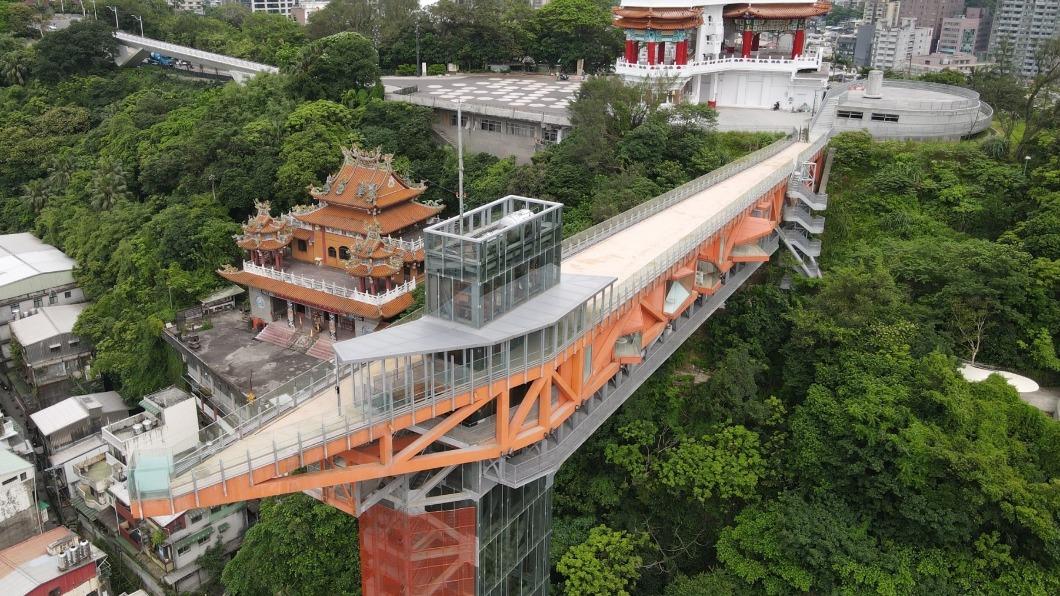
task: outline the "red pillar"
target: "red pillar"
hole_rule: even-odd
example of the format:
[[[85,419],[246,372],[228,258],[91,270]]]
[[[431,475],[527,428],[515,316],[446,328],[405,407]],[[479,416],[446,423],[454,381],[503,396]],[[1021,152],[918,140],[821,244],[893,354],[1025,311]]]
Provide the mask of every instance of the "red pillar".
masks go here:
[[[665,64],[665,42],[658,42],[658,55],[657,62],[660,64]]]
[[[675,48],[675,64],[680,65],[685,65],[687,62],[687,40],[678,41]]]
[[[657,46],[656,42],[649,41],[647,44],[647,56],[648,64],[652,65],[656,64],[657,51],[656,46]]]
[[[636,42],[630,38],[625,41],[625,61],[628,63],[632,63],[636,62]]]
[[[754,34],[753,30],[747,29],[742,32],[742,42],[741,55],[744,59],[750,57],[752,49]]]
[[[752,50],[755,51],[759,50],[760,46],[760,36],[761,34],[756,32],[754,35],[752,45]]]
[[[793,39],[792,54],[791,56],[793,59],[803,54],[805,38],[805,31],[801,26],[794,31]]]

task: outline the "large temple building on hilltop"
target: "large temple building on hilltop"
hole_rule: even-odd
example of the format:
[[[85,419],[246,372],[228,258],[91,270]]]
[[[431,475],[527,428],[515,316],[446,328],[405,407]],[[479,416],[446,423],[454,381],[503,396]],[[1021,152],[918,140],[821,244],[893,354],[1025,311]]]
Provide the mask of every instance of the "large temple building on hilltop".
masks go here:
[[[343,149],[344,161],[339,171],[328,178],[322,187],[309,189],[317,205],[298,207],[278,218],[269,214],[269,202],[257,203],[257,213],[248,219],[236,241],[245,254],[242,271],[227,267],[218,272],[225,278],[249,289],[250,316],[274,335],[292,335],[300,330],[321,335],[327,333],[332,340],[371,332],[406,309],[413,301],[411,294],[422,271],[424,252],[420,230],[442,210],[441,206],[416,201],[426,187],[405,181],[393,168],[391,155],[356,149]]]
[[[613,9],[615,26],[625,30],[625,54],[616,62],[616,72],[629,81],[654,80],[668,86],[669,100],[675,102],[706,103],[712,106],[812,110],[827,86],[827,64],[823,64],[821,49],[806,47],[806,19],[826,14],[832,6],[828,3],[799,0],[779,0],[762,4],[730,3],[714,0],[624,0]]]

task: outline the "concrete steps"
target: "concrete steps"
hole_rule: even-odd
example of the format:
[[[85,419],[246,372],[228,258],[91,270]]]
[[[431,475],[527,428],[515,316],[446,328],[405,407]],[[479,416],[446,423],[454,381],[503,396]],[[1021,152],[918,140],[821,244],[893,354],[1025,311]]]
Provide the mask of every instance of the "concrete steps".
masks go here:
[[[286,348],[291,346],[297,338],[297,334],[296,330],[288,326],[285,321],[275,321],[268,324],[254,339],[274,344]]]
[[[327,361],[334,360],[335,356],[333,349],[333,340],[327,336],[320,336],[306,352],[306,354],[320,360]]]

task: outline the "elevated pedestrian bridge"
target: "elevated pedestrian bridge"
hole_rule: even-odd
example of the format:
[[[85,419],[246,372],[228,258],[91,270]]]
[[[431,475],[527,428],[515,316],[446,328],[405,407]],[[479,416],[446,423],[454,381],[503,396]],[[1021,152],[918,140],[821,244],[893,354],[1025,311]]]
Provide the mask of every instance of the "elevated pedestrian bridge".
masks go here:
[[[513,195],[426,229],[427,314],[418,319],[335,345],[336,363],[324,363],[199,432],[197,447],[180,453],[142,450],[133,454],[129,484],[136,516],[150,516],[304,490],[357,516],[381,498],[362,494],[361,483],[430,474],[437,478],[467,463],[478,462],[486,480],[514,488],[551,473],[701,324],[788,238],[796,238],[805,250],[820,249],[803,225],[824,224],[812,214],[827,134],[808,142],[797,133],[563,241],[561,205]],[[424,496],[442,480],[436,478],[418,488]]]
[[[119,66],[134,66],[143,62],[153,52],[176,59],[184,60],[204,69],[213,69],[216,74],[226,74],[239,83],[260,73],[279,73],[277,67],[162,41],[118,31],[113,34],[119,43],[119,50],[116,61]]]

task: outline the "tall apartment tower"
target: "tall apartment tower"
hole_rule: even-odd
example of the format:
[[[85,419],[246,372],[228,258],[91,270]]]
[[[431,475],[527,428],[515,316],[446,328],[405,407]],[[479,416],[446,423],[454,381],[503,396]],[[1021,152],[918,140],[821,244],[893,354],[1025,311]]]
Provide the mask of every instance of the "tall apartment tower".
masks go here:
[[[989,42],[989,53],[995,58],[1004,43],[1010,44],[1013,67],[1023,76],[1033,76],[1037,70],[1035,53],[1041,44],[1060,33],[1060,0],[998,0]]]
[[[897,25],[902,2],[898,0],[866,0],[862,7],[863,13],[862,18],[866,23],[884,27],[892,27]]]
[[[932,28],[930,52],[934,50],[942,29],[943,20],[947,18],[962,15],[965,9],[965,0],[902,0],[899,17],[903,19],[908,18],[915,18],[918,26],[923,27],[928,27]]]
[[[931,31],[930,27],[919,27],[915,19],[909,18],[902,18],[898,27],[876,27],[874,34],[871,56],[871,67],[875,69],[886,70],[904,71],[911,66],[912,57],[930,53]]]

